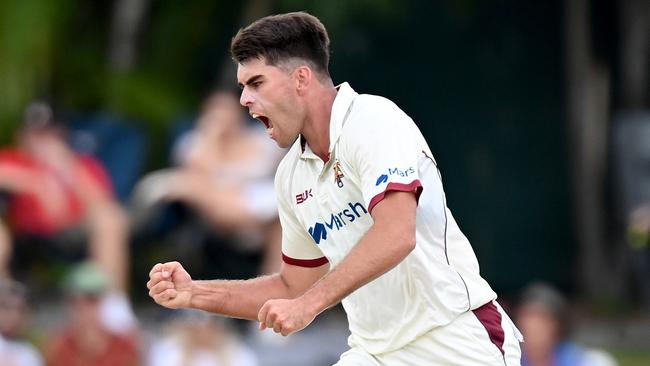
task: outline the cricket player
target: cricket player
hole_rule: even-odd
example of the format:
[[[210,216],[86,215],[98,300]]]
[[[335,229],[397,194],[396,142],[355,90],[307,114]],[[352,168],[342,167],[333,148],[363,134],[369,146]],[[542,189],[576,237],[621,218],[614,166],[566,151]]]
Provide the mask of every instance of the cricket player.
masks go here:
[[[447,206],[440,174],[430,149],[415,123],[391,101],[381,97],[356,93],[348,83],[334,85],[329,74],[329,37],[323,24],[315,17],[303,12],[265,17],[240,30],[232,40],[231,55],[238,65],[237,78],[242,90],[240,101],[252,116],[263,123],[270,137],[280,146],[291,148],[277,170],[275,182],[282,228],[282,266],[280,273],[243,281],[194,281],[179,262],[155,264],[150,273],[149,294],[158,304],[171,308],[191,307],[229,316],[260,321],[260,329],[270,328],[286,336],[306,327],[323,311],[341,302],[347,314],[351,333],[349,340],[350,350],[341,355],[338,366],[393,365],[456,365],[461,366],[520,365],[520,334],[496,300],[496,294],[479,274],[478,262],[469,242],[460,230]]]

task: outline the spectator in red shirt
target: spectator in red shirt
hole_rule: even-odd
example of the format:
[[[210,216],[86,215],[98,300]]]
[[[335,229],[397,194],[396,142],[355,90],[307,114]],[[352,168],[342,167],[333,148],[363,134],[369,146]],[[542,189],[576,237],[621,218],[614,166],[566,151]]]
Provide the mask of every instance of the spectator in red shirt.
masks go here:
[[[64,128],[55,121],[51,108],[45,103],[34,103],[27,108],[23,126],[19,132],[17,146],[0,150],[0,190],[8,193],[6,216],[6,226],[0,225],[0,277],[10,277],[10,263],[13,245],[21,237],[35,237],[37,242],[66,246],[71,237],[82,237],[90,257],[94,260],[108,273],[113,274],[113,286],[118,289],[124,289],[126,285],[127,257],[127,222],[125,214],[114,198],[109,177],[99,162],[90,156],[79,155],[71,149],[66,140]]]

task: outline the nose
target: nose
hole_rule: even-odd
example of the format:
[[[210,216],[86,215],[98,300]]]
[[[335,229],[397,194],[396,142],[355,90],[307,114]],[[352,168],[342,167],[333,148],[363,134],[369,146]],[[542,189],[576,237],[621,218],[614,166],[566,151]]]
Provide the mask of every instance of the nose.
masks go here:
[[[244,88],[241,93],[240,100],[240,104],[245,107],[248,107],[252,104],[253,100],[251,93],[246,89],[248,88]]]

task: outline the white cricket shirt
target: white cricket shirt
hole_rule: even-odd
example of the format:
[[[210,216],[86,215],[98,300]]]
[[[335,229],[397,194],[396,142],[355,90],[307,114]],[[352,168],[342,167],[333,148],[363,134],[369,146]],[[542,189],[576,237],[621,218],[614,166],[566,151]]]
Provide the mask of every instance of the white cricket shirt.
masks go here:
[[[373,224],[372,209],[391,190],[415,192],[418,198],[416,222],[416,247],[403,261],[390,271],[355,291],[342,301],[347,314],[351,333],[350,342],[374,354],[391,351],[400,348],[435,327],[448,324],[460,314],[478,307],[496,298],[496,294],[479,274],[478,262],[469,242],[459,228],[447,206],[440,175],[427,143],[414,122],[392,102],[382,97],[358,94],[347,83],[340,85],[332,109],[330,125],[330,159],[325,163],[299,138],[277,169],[275,183],[279,206],[279,215],[283,229],[282,248],[284,261],[294,265],[315,267],[329,262],[333,268],[346,256]]]

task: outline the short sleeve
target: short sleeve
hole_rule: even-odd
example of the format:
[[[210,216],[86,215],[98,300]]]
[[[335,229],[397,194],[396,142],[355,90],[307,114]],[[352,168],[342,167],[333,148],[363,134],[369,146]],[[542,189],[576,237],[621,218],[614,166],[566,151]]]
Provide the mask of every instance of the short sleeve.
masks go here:
[[[370,212],[384,198],[386,193],[390,191],[399,191],[414,192],[418,199],[422,189],[418,164],[423,151],[421,134],[417,127],[410,118],[391,102],[383,98],[373,97],[372,103],[366,102],[362,104],[360,113],[372,107],[372,113],[366,113],[369,117],[361,118],[354,123],[348,136],[348,144],[354,161],[352,163],[358,172],[363,198]]]
[[[302,226],[293,211],[286,194],[278,177],[276,177],[276,192],[278,192],[278,212],[282,230],[282,257],[284,262],[293,265],[304,267],[317,267],[328,263],[328,259],[324,256],[322,252],[316,245],[313,240]]]

